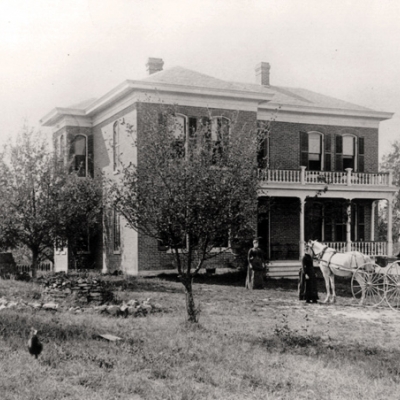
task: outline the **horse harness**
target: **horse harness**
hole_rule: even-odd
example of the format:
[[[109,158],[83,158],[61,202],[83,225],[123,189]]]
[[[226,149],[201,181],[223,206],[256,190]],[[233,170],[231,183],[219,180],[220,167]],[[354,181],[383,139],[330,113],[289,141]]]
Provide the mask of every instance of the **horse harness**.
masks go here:
[[[325,246],[322,251],[317,257],[317,258],[319,262],[323,261],[327,263],[327,267],[328,269],[331,262],[332,257],[338,252],[335,250],[332,251],[328,260],[322,260],[323,257],[326,251],[329,247],[327,246]]]
[[[324,260],[322,259],[327,249],[329,249],[328,245],[324,247],[320,254],[316,255],[312,246],[310,246],[313,253],[316,258],[317,258],[318,262],[325,261],[323,262],[327,263],[327,269],[330,266],[332,258],[337,252],[336,250],[332,249],[330,256],[328,260]],[[356,257],[353,255],[352,259],[355,260],[356,266],[357,268],[358,266],[358,265]],[[337,265],[336,267],[340,269]]]

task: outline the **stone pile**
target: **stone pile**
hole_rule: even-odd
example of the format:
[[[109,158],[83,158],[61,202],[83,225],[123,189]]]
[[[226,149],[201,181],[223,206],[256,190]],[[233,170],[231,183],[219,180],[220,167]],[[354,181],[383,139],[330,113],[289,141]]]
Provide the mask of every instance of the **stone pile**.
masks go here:
[[[99,305],[109,302],[113,299],[113,295],[112,291],[108,289],[107,285],[103,280],[88,277],[84,278],[77,276],[73,276],[62,274],[56,274],[56,275],[42,278],[42,284],[44,288],[43,292],[44,296],[53,300],[61,302],[65,300],[70,296],[75,300],[79,302],[88,303]]]
[[[67,311],[74,314],[87,313],[97,313],[107,315],[114,317],[143,317],[154,313],[161,312],[162,308],[160,304],[153,302],[150,298],[143,301],[139,301],[134,299],[130,300],[119,305],[114,304],[112,305],[104,305],[88,307],[82,307],[78,306],[66,308],[65,305],[61,308],[57,302],[27,302],[20,299],[18,300],[9,300],[2,297],[0,300],[0,310],[12,308],[19,309],[23,309],[55,311]]]

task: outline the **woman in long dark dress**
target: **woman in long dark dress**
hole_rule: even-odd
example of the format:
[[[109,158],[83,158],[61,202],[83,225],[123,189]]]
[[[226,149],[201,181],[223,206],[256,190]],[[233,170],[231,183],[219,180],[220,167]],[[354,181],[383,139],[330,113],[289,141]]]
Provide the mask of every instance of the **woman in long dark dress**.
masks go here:
[[[302,266],[299,272],[299,300],[306,300],[307,304],[311,302],[316,303],[319,298],[318,295],[318,289],[316,276],[313,264],[312,256],[308,253],[307,249],[302,261]]]
[[[253,242],[253,248],[249,250],[248,257],[248,267],[247,272],[246,283],[245,287],[248,289],[262,289],[264,286],[264,275],[266,270],[264,254],[262,250],[259,247],[259,243],[256,238]]]

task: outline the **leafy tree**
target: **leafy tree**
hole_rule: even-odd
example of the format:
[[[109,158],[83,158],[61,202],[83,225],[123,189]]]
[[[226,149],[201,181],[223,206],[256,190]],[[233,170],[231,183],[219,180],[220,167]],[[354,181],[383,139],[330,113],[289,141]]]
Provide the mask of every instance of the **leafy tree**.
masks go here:
[[[393,177],[393,183],[398,189],[400,186],[400,141],[395,141],[392,145],[392,151],[382,157],[381,170],[384,172],[392,171]],[[393,240],[396,241],[399,239],[400,225],[400,192],[398,191],[394,199],[392,216]],[[380,239],[386,239],[387,231],[387,205],[383,204],[379,209],[379,213],[378,230]]]
[[[95,230],[101,210],[100,185],[90,177],[84,178],[79,177],[74,173],[69,173],[69,167],[61,163],[49,149],[47,139],[39,132],[35,132],[25,125],[14,142],[6,145],[0,156],[0,246],[5,248],[27,247],[32,255],[32,264],[33,276],[36,276],[36,269],[41,257],[53,249],[56,239],[67,243],[74,248],[81,237]]]
[[[138,158],[137,166],[132,163],[124,166],[118,180],[113,179],[109,181],[109,193],[112,205],[126,220],[130,227],[157,240],[172,250],[180,279],[185,288],[188,319],[192,322],[198,322],[198,310],[195,305],[192,290],[193,279],[207,260],[227,250],[233,242],[249,231],[255,233],[257,206],[257,193],[259,182],[257,175],[257,151],[261,143],[259,131],[256,127],[239,123],[236,113],[227,113],[227,119],[206,117],[198,120],[196,128],[189,125],[189,131],[185,138],[184,127],[177,116],[175,107],[159,107],[143,110],[139,114],[140,133],[135,142]],[[135,136],[131,126],[129,131]]]

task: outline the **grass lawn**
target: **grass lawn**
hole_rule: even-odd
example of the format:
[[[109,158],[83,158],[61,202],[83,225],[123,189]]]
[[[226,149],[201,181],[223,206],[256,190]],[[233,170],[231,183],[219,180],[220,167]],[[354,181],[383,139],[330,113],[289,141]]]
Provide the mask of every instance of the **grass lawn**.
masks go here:
[[[163,311],[146,317],[117,318],[87,311],[76,315],[66,310],[50,311],[26,309],[0,309],[0,396],[1,400],[116,399],[184,399],[188,400],[203,399],[397,399],[400,380],[400,353],[399,346],[400,314],[385,307],[372,309],[358,307],[349,295],[350,281],[338,281],[338,302],[334,305],[307,305],[297,300],[296,281],[269,281],[264,290],[248,291],[244,289],[244,277],[236,272],[212,277],[201,276],[194,285],[195,301],[201,306],[200,323],[196,325],[186,323],[184,288],[173,276],[131,279],[125,282],[115,276],[113,283],[118,301],[150,298],[161,305]],[[2,280],[0,284],[0,297],[40,302],[41,289],[37,284]],[[26,343],[31,325],[39,330],[45,349],[37,361],[28,354]],[[122,337],[120,342],[107,342],[97,335],[107,333]],[[320,298],[324,298],[324,285],[320,280]]]

